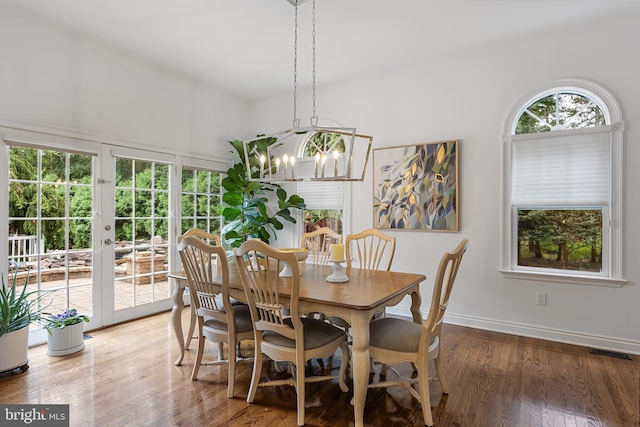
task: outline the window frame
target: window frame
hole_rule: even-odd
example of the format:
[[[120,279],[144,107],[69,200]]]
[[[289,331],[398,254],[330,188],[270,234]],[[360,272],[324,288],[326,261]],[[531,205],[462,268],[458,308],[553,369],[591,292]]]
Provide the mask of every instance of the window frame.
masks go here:
[[[607,90],[596,83],[581,79],[564,79],[554,81],[527,93],[515,103],[504,122],[502,140],[503,149],[502,174],[502,208],[501,221],[502,225],[501,264],[500,271],[505,278],[576,284],[620,287],[627,281],[622,276],[622,210],[623,196],[622,192],[623,138],[624,124],[620,107],[617,102]],[[520,138],[530,138],[532,134],[539,138],[555,138],[560,131],[565,135],[577,135],[595,131],[600,132],[604,131],[610,134],[610,173],[608,221],[603,217],[603,261],[602,272],[597,274],[579,271],[536,268],[527,268],[517,265],[517,208],[511,204],[512,155],[512,143]],[[589,98],[595,102],[605,115],[606,125],[597,127],[516,135],[516,126],[521,115],[533,102],[557,92],[575,93]]]

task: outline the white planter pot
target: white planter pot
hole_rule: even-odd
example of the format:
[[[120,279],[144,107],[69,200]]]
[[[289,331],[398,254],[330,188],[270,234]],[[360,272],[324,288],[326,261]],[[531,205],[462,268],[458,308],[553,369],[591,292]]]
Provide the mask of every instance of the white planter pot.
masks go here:
[[[73,325],[67,326],[62,329],[50,329],[51,334],[48,337],[48,347],[47,354],[51,356],[63,356],[81,351],[85,346],[83,338],[83,331],[84,321]]]
[[[28,360],[27,356],[28,346],[28,336],[29,330],[28,326],[23,328],[3,335],[0,339],[0,372],[9,371],[21,367],[24,372],[28,368]]]

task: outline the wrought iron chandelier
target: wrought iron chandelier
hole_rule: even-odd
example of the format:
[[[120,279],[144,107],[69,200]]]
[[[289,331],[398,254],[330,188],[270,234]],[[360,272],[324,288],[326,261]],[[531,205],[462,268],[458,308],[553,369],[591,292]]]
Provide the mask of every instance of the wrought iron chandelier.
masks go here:
[[[312,115],[309,126],[301,127],[297,114],[297,65],[298,31],[298,4],[310,0],[286,0],[294,6],[294,79],[293,102],[293,127],[284,131],[259,137],[243,142],[245,164],[249,180],[272,183],[291,181],[363,181],[372,145],[373,137],[356,133],[356,128],[335,126],[319,126],[316,111],[316,33],[315,29],[316,17],[315,0],[312,0]]]

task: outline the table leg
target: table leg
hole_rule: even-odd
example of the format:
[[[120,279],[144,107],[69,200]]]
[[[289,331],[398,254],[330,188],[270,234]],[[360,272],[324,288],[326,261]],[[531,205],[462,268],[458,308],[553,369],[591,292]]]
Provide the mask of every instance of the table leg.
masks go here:
[[[184,307],[183,295],[184,291],[184,287],[180,285],[179,280],[175,280],[175,284],[172,297],[173,302],[173,306],[171,314],[171,321],[175,335],[177,340],[180,353],[179,358],[176,360],[175,365],[180,365],[184,357],[185,350],[181,319],[182,311]]]
[[[422,324],[422,318],[420,309],[422,304],[419,288],[416,288],[412,293],[411,291],[411,296],[412,300],[410,309],[412,313],[413,321],[415,323]]]
[[[354,418],[356,427],[363,426],[363,416],[369,378],[370,365],[369,346],[369,338],[370,340],[369,327],[370,317],[368,311],[355,311],[352,313],[351,324],[353,340],[352,351],[352,370],[354,394],[353,405],[354,403]]]

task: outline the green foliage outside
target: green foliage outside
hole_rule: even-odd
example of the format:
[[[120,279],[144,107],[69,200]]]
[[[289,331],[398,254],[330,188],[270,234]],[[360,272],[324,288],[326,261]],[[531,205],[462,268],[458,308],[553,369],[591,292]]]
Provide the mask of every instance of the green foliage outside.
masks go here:
[[[115,233],[116,241],[148,240],[155,236],[162,236],[166,241],[168,237],[169,199],[169,176],[168,165],[156,163],[124,159],[116,159],[116,186],[115,209],[116,222]]]
[[[605,125],[605,117],[601,110],[589,99],[580,95],[569,93],[561,93],[547,96],[536,101],[522,114],[517,123],[516,128],[516,134],[522,134],[542,132],[550,132],[553,126],[560,129],[574,129]]]
[[[51,151],[43,151],[40,159],[38,157],[39,150],[27,147],[11,146],[10,151],[9,178],[14,181],[9,186],[9,218],[22,218],[9,220],[9,234],[28,235],[38,235],[36,218],[41,217],[42,234],[45,238],[46,249],[64,249],[68,226],[69,247],[90,247],[92,156]],[[41,161],[42,177],[42,184],[38,185],[38,160]],[[66,198],[68,194],[69,200],[69,213],[66,212]],[[69,177],[65,176],[67,162],[69,166]],[[38,194],[41,194],[41,204],[38,210]],[[69,216],[70,220],[60,219]]]
[[[26,235],[38,235],[37,218],[41,218],[41,234],[44,238],[45,250],[67,249],[91,248],[93,200],[93,186],[92,156],[12,146],[10,152],[9,177],[11,181],[9,192],[9,218],[9,234]],[[169,180],[168,165],[134,160],[116,159],[116,199],[115,203],[116,223],[115,232],[117,240],[149,239],[157,235],[168,238],[169,198]],[[41,161],[41,178],[38,174],[38,161]],[[38,210],[38,196],[40,192],[41,197]],[[219,203],[211,211],[218,210]]]
[[[518,210],[518,265],[549,268],[585,271],[602,271],[602,212],[598,210],[579,209],[569,210],[539,209],[535,210]]]
[[[213,234],[221,234],[221,219],[220,215],[221,199],[220,174],[215,172],[184,168],[182,174],[181,217],[182,217],[181,234],[192,228],[198,228],[206,232]]]
[[[227,176],[221,181],[225,191],[222,199],[224,206],[221,212],[226,224],[222,231],[223,240],[232,248],[238,247],[249,238],[258,238],[267,243],[273,238],[277,239],[276,231],[283,229],[282,219],[296,224],[295,218],[291,214],[291,209],[305,209],[304,200],[299,196],[294,194],[289,197],[284,189],[276,184],[269,184],[248,180],[246,165],[240,160],[227,171]],[[275,191],[277,198],[278,209],[272,216],[268,211],[269,198],[266,193]],[[255,142],[259,152],[266,152],[266,147],[276,142],[276,138],[263,138]],[[235,140],[229,142],[237,153],[240,159],[245,159],[243,141]],[[252,176],[256,177],[260,174],[258,160],[256,160],[250,165]]]

